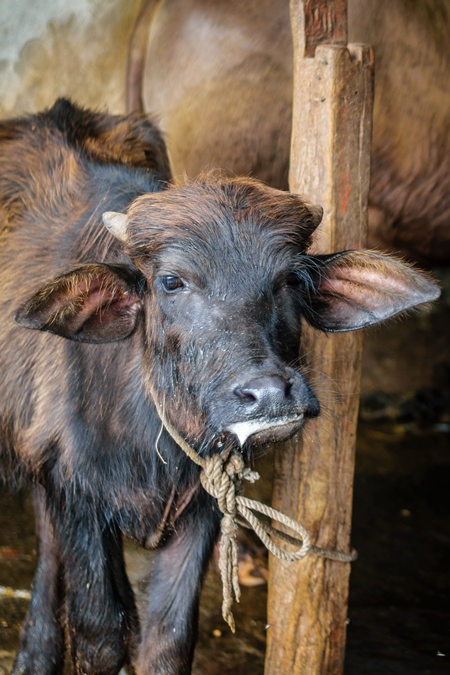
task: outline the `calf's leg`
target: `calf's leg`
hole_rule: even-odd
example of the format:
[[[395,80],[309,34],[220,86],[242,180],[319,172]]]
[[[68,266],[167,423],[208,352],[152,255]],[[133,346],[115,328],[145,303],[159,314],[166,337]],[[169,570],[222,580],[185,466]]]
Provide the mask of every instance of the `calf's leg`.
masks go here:
[[[62,570],[59,551],[50,517],[46,507],[44,489],[37,485],[34,489],[34,501],[38,542],[38,556],[30,605],[22,628],[19,647],[13,670],[11,675],[55,675],[62,672],[64,651],[64,634],[62,617],[63,593]]]
[[[133,592],[125,571],[121,534],[113,524],[104,522],[95,511],[81,504],[69,516],[58,518],[56,529],[60,539],[65,573],[65,590],[70,648],[77,675],[116,675],[128,660],[129,651],[138,639],[139,625]]]
[[[205,492],[200,498],[176,523],[175,530],[168,541],[156,552],[150,581],[147,608],[147,619],[142,631],[142,639],[136,666],[136,674],[141,675],[190,675],[193,655],[198,629],[198,621],[199,599],[203,580],[220,527],[217,504],[214,510],[214,501]]]

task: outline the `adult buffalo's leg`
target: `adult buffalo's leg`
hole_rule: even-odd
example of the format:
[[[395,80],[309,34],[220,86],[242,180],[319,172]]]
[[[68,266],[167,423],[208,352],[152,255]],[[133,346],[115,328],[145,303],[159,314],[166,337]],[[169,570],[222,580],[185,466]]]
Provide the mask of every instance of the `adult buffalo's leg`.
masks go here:
[[[62,611],[63,601],[63,590],[62,571],[59,551],[50,517],[46,507],[44,489],[37,485],[34,489],[34,501],[38,542],[38,556],[31,601],[21,632],[20,643],[12,675],[50,675],[62,672],[64,651],[64,635]]]
[[[123,665],[128,662],[130,649],[133,649],[139,633],[139,622],[133,592],[125,571],[122,541],[118,527],[100,517],[94,505],[89,508],[89,500],[80,500],[78,504],[58,520],[57,531],[60,537],[64,564],[67,616],[70,647],[77,674],[102,675],[117,675]]]
[[[199,600],[203,580],[219,529],[220,522],[216,503],[214,509],[214,501],[205,492],[183,515],[176,523],[175,530],[168,541],[156,552],[149,587],[146,624],[142,631],[142,640],[136,667],[137,675],[188,675],[191,671],[194,648],[197,637]]]

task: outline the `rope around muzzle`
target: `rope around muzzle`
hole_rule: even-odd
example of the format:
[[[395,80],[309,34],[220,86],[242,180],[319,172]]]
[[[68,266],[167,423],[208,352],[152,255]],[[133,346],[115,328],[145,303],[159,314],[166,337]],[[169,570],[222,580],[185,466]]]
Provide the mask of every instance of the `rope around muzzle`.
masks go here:
[[[282,561],[293,562],[303,559],[310,553],[335,561],[351,562],[357,559],[357,552],[353,549],[349,554],[313,545],[309,533],[301,524],[282,513],[258,501],[247,498],[241,494],[244,480],[254,483],[259,479],[259,474],[245,465],[241,454],[234,449],[226,459],[217,454],[205,458],[201,457],[178,433],[167,421],[159,410],[162,423],[174,440],[192,461],[202,468],[200,476],[201,483],[206,492],[215,498],[222,513],[219,565],[223,589],[222,615],[234,634],[235,624],[231,608],[234,601],[240,602],[240,589],[238,577],[238,548],[236,538],[238,525],[252,529],[271,553]],[[258,512],[287,527],[299,536],[292,536],[258,519],[253,512]],[[271,536],[275,536],[292,545],[299,547],[297,551],[290,553],[282,549],[272,541]]]

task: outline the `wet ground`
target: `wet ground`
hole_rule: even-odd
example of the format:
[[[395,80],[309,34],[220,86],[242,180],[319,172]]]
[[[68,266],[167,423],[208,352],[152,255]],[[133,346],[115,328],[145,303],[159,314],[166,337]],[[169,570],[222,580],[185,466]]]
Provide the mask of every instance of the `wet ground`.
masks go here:
[[[363,408],[359,431],[354,503],[353,544],[359,551],[359,559],[352,566],[345,675],[424,675],[450,672],[450,420],[444,401],[432,420],[425,423],[422,417],[430,398],[424,395],[418,399],[401,403],[394,397],[371,397]],[[194,671],[195,675],[263,675],[266,589],[264,585],[244,588],[242,602],[236,609],[237,633],[232,635],[220,617],[221,591],[217,572],[213,564],[202,598],[200,636]],[[0,497],[0,585],[29,590],[32,579],[35,551],[32,509],[28,497],[24,494],[12,497],[5,492]],[[27,607],[27,599],[6,597],[0,595],[0,675],[9,673],[17,644],[20,625]],[[145,555],[130,545],[127,552],[130,575],[136,587],[142,586],[147,562]],[[263,473],[267,476],[261,491],[268,497],[270,490],[270,458],[265,459]]]

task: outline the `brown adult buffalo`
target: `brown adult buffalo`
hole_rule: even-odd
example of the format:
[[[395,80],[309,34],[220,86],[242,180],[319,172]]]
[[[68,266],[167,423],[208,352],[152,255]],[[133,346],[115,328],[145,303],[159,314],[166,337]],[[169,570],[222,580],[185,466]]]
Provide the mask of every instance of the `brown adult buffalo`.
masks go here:
[[[156,115],[165,133],[176,176],[184,171],[193,176],[210,164],[221,166],[231,175],[253,175],[278,188],[287,189],[292,99],[292,46],[288,0],[146,0],[144,12],[134,34],[130,56],[128,86],[129,104],[132,109],[139,105],[142,96],[145,108]],[[376,67],[372,175],[370,197],[369,244],[403,251],[412,258],[429,263],[449,263],[450,254],[450,3],[445,0],[349,0],[349,41],[370,44],[374,47]]]
[[[306,250],[323,211],[300,198],[248,179],[201,180],[178,188],[166,186],[169,176],[165,148],[157,131],[146,119],[113,117],[87,112],[59,100],[49,112],[0,123],[0,373],[0,454],[2,473],[9,471],[35,485],[40,554],[31,599],[13,675],[52,675],[63,672],[64,645],[68,643],[77,674],[116,675],[124,663],[131,661],[139,675],[187,675],[190,671],[197,626],[198,602],[203,576],[219,529],[218,507],[200,485],[198,466],[189,460],[162,424],[162,417],[201,455],[224,454],[237,445],[248,460],[254,446],[291,436],[320,408],[297,362],[302,317],[323,331],[353,330],[381,321],[415,305],[434,299],[440,293],[433,282],[412,268],[380,254],[358,251],[312,256]],[[158,546],[152,567],[145,622],[141,629],[123,559],[121,534],[130,536],[148,548]]]

